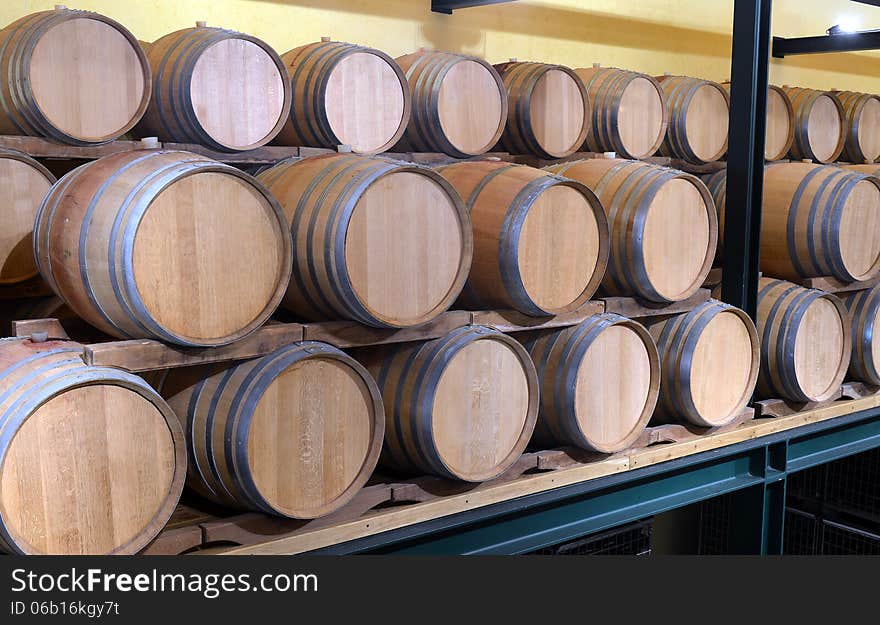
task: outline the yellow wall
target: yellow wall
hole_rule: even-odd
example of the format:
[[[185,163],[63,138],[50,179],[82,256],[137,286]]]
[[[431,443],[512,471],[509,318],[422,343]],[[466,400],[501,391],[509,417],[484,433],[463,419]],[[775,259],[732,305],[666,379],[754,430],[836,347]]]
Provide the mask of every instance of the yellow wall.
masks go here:
[[[373,46],[398,56],[422,46],[472,53],[496,62],[512,57],[560,63],[580,67],[596,62],[657,74],[667,71],[723,80],[729,76],[730,34],[733,0],[530,0],[459,11],[453,17],[429,12],[429,0],[78,0],[71,8],[89,9],[111,16],[127,26],[138,38],[151,41],[168,32],[194,24],[196,20],[249,33],[263,38],[281,52],[328,34],[336,39]],[[874,53],[800,56],[772,62],[771,79],[772,83],[880,92],[880,56]],[[880,9],[841,0],[774,0],[774,35],[820,35],[844,13],[861,18],[863,29],[880,28]],[[52,0],[1,0],[0,23],[7,23],[30,12],[53,7]]]

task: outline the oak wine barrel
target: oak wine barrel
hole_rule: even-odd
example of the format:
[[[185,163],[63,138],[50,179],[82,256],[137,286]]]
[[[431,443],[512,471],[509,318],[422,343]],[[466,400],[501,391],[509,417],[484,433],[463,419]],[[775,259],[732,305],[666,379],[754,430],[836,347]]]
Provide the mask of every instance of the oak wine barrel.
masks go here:
[[[260,183],[235,168],[192,153],[178,151],[140,150],[110,155],[78,167],[60,179],[45,198],[35,221],[34,248],[41,275],[77,315],[107,334],[121,338],[154,338],[186,346],[211,346],[231,343],[259,327],[275,310],[289,281],[292,246],[283,214],[278,204]]]
[[[327,515],[352,499],[374,470],[381,450],[385,419],[380,391],[364,367],[341,351],[324,343],[309,341],[292,344],[263,357],[247,361],[170,370],[161,389],[185,430],[189,464],[187,485],[207,499],[228,507],[252,510],[282,517],[309,519]]]
[[[794,140],[795,124],[795,118],[793,106],[785,90],[775,85],[768,85],[765,122],[765,160],[774,161],[786,159],[790,151]],[[730,81],[721,83],[729,95],[730,91]]]
[[[305,320],[349,319],[375,327],[405,327],[426,323],[444,311],[454,302],[466,280],[473,251],[473,234],[470,220],[460,197],[448,182],[428,168],[380,157],[365,157],[348,154],[334,154],[280,163],[257,176],[282,205],[293,242],[293,277],[284,300],[285,307]]]
[[[576,73],[568,67],[538,63],[513,61],[494,66],[502,78],[509,97],[509,108],[506,128],[501,138],[501,148],[513,154],[530,154],[549,159],[566,157],[581,149],[591,126],[592,114],[586,88]]]
[[[56,179],[45,167],[30,157],[20,152],[0,148],[0,225],[0,285],[16,284],[38,276],[38,269],[35,262],[32,243],[34,222],[40,203]]]
[[[656,345],[647,330],[638,323],[619,315],[602,313],[589,318],[579,325],[559,330],[541,331],[523,341],[536,367],[541,390],[540,411],[532,443],[543,447],[572,446],[603,453],[612,453],[629,447],[639,436],[650,420],[657,402],[660,385],[660,364]]]
[[[197,27],[184,29],[165,35],[145,49],[152,68],[153,89],[149,107],[137,129],[141,136],[156,136],[162,141],[201,144],[214,150],[230,152],[254,149],[266,144],[278,134],[286,120],[291,103],[291,87],[285,66],[278,54],[266,43],[253,36],[224,29],[204,26],[200,23]]]
[[[846,137],[842,155],[844,159],[856,164],[875,163],[880,157],[880,96],[877,95],[847,91],[832,92],[843,107],[845,115],[844,119],[845,123]]]
[[[151,93],[150,66],[135,37],[119,23],[105,16],[92,12],[60,8],[28,15],[6,26],[0,34],[0,134],[25,135],[43,137],[65,144],[85,146],[109,142],[124,134],[134,126],[146,110]]]
[[[866,280],[880,273],[880,178],[843,168],[804,163],[776,163],[765,167],[761,237],[761,269],[766,275],[798,281],[802,278],[832,276],[844,282]]]
[[[846,116],[843,106],[833,93],[804,88],[783,86],[783,89],[790,98],[795,114],[795,136],[790,153],[793,159],[801,160],[807,159],[822,163],[829,163],[837,160],[844,148],[846,139]]]
[[[850,362],[852,341],[849,318],[844,304],[835,296],[818,290],[806,289],[785,281],[762,277],[759,282],[757,327],[761,342],[761,365],[757,392],[764,398],[782,398],[798,402],[823,401],[833,396],[838,392]]]
[[[498,72],[485,60],[475,57],[439,51],[422,50],[396,59],[408,79],[412,100],[412,113],[409,124],[397,150],[407,152],[440,152],[458,158],[467,158],[485,153],[496,145],[504,129],[508,114],[508,95]]]
[[[606,210],[611,231],[611,250],[608,270],[602,283],[603,292],[612,295],[636,296],[652,302],[665,303],[687,299],[700,288],[712,266],[718,238],[717,218],[711,194],[699,178],[680,171],[643,162],[614,159],[591,159],[550,166],[547,170],[583,183],[596,193]]]
[[[275,143],[283,145],[306,146],[334,149],[341,145],[350,146],[353,153],[374,154],[386,151],[397,143],[405,131],[410,119],[412,102],[407,79],[402,70],[392,58],[379,50],[347,43],[329,41],[325,40],[296,48],[281,56],[290,76],[293,96],[289,115]]]
[[[646,74],[615,68],[606,68],[595,64],[592,68],[576,69],[576,73],[583,81],[587,90],[592,116],[591,130],[586,138],[586,149],[595,152],[614,152],[623,158],[638,159],[653,156],[662,144],[668,124],[668,112],[665,93],[656,79]]]
[[[696,164],[702,164],[720,160],[726,155],[728,145],[729,107],[729,95],[721,84],[711,81],[692,77],[664,75],[657,77],[666,97],[669,118],[665,138],[660,149],[661,154]]]
[[[0,482],[0,551],[19,554],[83,555],[88,554],[134,554],[150,542],[161,530],[176,507],[183,487],[186,461],[184,442],[179,422],[163,399],[139,377],[115,368],[88,366],[82,360],[83,345],[60,341],[32,342],[27,339],[0,340]]]
[[[876,286],[870,289],[840,293],[839,297],[848,310],[852,336],[852,352],[849,370],[849,377],[874,386],[880,386],[880,286]]]
[[[382,465],[399,472],[413,474],[426,473],[468,482],[481,482],[497,477],[513,464],[524,450],[534,430],[538,408],[539,394],[537,375],[529,355],[520,343],[494,329],[482,326],[465,326],[437,340],[358,350],[356,356],[366,365],[382,391],[386,415],[385,443],[380,461]]]
[[[649,329],[657,344],[661,359],[661,375],[660,398],[655,416],[658,421],[673,421],[680,418],[701,427],[718,427],[729,423],[738,417],[751,399],[758,377],[760,349],[756,326],[744,311],[715,300],[709,300],[691,311],[649,323]]]
[[[466,200],[475,232],[473,265],[460,302],[469,309],[512,308],[531,316],[553,315],[579,308],[596,292],[605,271],[610,247],[607,219],[601,204],[593,192],[580,183],[530,167],[495,161],[480,161],[455,164],[437,169]]]

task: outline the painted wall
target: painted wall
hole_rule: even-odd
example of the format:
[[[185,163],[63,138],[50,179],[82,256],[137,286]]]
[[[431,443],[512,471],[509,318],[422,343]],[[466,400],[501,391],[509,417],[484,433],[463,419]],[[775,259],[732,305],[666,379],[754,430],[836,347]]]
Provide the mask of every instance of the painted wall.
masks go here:
[[[581,68],[595,62],[657,74],[672,72],[723,80],[728,78],[733,0],[521,0],[512,3],[458,11],[452,17],[429,12],[430,0],[79,0],[69,6],[101,12],[123,23],[140,39],[151,41],[171,31],[192,25],[198,20],[260,36],[281,53],[326,34],[336,39],[373,46],[398,56],[423,46],[475,54],[497,63],[511,57],[559,63]],[[771,70],[772,83],[880,92],[880,56],[874,52],[802,56],[774,60]],[[862,29],[880,28],[880,9],[842,0],[774,0],[774,34],[788,36],[821,34],[844,14],[860,20]],[[0,4],[0,23],[5,24],[25,14],[53,7],[52,0],[3,0]]]

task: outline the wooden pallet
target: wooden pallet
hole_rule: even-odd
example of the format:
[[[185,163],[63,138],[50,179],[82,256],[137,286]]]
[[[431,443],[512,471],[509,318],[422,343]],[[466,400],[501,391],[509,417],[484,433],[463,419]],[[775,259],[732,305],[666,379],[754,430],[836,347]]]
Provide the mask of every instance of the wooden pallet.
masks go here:
[[[710,299],[711,293],[710,289],[701,288],[688,299],[668,304],[658,304],[642,301],[636,298],[628,297],[607,297],[602,300],[605,304],[605,312],[617,313],[623,316],[635,319],[678,314],[690,311]]]
[[[806,288],[815,289],[831,293],[837,293],[855,291],[869,289],[880,284],[880,276],[864,281],[859,281],[847,283],[839,280],[833,277],[828,277],[806,278],[799,283]]]
[[[443,153],[421,152],[387,152],[381,155],[381,156],[410,163],[414,163],[429,166],[438,166],[462,162],[491,160],[508,162],[512,161],[511,155],[506,152],[490,152],[464,159],[453,157]]]
[[[167,526],[143,553],[153,555],[173,555],[196,549],[213,548],[220,544],[242,546],[258,545],[269,541],[295,537],[357,521],[387,511],[399,511],[413,505],[462,496],[472,493],[477,495],[485,490],[514,483],[530,476],[582,468],[593,464],[612,463],[633,453],[660,445],[683,443],[731,431],[752,420],[755,412],[748,408],[732,423],[723,427],[709,429],[677,424],[649,427],[632,447],[617,454],[608,455],[571,448],[531,451],[523,454],[504,474],[493,480],[480,484],[468,483],[429,476],[406,479],[397,479],[379,474],[345,506],[328,516],[312,520],[298,520],[284,519],[259,513],[224,514],[213,507],[212,512],[202,512],[188,505],[181,506]]]
[[[204,348],[187,348],[149,339],[112,340],[84,345],[83,359],[89,365],[118,367],[134,372],[139,372],[202,364],[253,358],[267,355],[280,348],[302,340],[322,341],[343,349],[348,348],[435,339],[444,336],[456,328],[471,325],[487,325],[507,333],[574,326],[596,314],[609,311],[633,318],[642,318],[682,313],[690,310],[709,299],[709,290],[702,289],[687,300],[664,306],[647,305],[633,298],[617,297],[591,301],[575,311],[551,317],[530,317],[511,310],[479,311],[448,311],[427,324],[411,328],[397,329],[379,329],[348,321],[338,321],[311,323],[270,323],[258,329],[246,337],[229,345]],[[12,323],[13,336],[38,340],[54,339],[68,340],[68,335],[58,320],[54,319],[18,320]]]
[[[813,411],[833,405],[839,400],[844,397],[844,389],[842,387],[828,399],[821,402],[795,402],[784,399],[765,399],[753,402],[757,417],[770,418],[786,417]]]

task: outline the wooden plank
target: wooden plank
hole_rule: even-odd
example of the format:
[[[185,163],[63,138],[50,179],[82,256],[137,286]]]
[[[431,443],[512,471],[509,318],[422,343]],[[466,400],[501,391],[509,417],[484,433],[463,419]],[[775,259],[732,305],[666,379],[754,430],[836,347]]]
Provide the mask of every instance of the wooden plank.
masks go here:
[[[580,466],[564,471],[557,471],[523,477],[515,481],[493,486],[478,486],[469,492],[447,497],[443,497],[397,509],[376,510],[357,520],[252,546],[235,548],[224,551],[223,555],[263,555],[300,553],[342,542],[391,530],[424,521],[514,498],[526,494],[559,487],[627,470],[629,461],[625,458],[611,458],[600,462]]]
[[[252,150],[241,152],[222,152],[213,150],[197,144],[171,143],[163,143],[162,148],[168,150],[181,150],[196,153],[225,163],[246,164],[269,164],[290,158],[311,156],[336,153],[328,149],[279,146],[265,146]]]
[[[459,162],[492,160],[501,161],[511,161],[512,158],[508,152],[491,152],[465,159],[453,157],[443,153],[415,152],[385,152],[382,156],[396,160],[430,166],[434,166],[450,164]]]
[[[304,339],[326,342],[340,348],[385,344],[440,338],[453,330],[471,324],[471,313],[467,311],[450,311],[440,315],[432,321],[417,327],[397,329],[382,329],[369,327],[356,322],[346,321],[338,321],[304,324]]]
[[[359,518],[372,508],[391,499],[392,486],[388,484],[378,484],[363,488],[349,503],[328,516],[310,520],[280,518],[256,513],[247,513],[223,519],[212,519],[204,522],[200,525],[205,545],[218,542],[232,542],[241,545],[248,545],[264,542],[270,537],[288,536],[296,533],[309,532],[324,527],[332,526]]]
[[[102,145],[82,147],[60,144],[41,138],[36,137],[0,135],[0,148],[14,149],[25,153],[33,157],[57,159],[88,160],[100,158],[111,154],[141,149],[142,145],[140,141],[134,141],[118,140]]]
[[[202,531],[199,523],[215,518],[211,514],[183,504],[179,504],[166,525],[152,542],[139,552],[142,555],[177,555],[183,552],[197,547],[202,544]]]
[[[605,301],[590,301],[576,311],[550,317],[531,317],[514,310],[478,311],[471,313],[471,323],[475,325],[483,325],[490,326],[504,332],[512,332],[571,326],[579,324],[591,316],[605,312]]]
[[[758,418],[740,425],[732,430],[709,436],[695,438],[683,442],[651,447],[631,453],[629,457],[631,468],[639,468],[711,450],[819,422],[880,406],[880,394],[862,399],[843,402],[835,402],[817,409],[779,418]]]
[[[374,534],[518,497],[663,462],[714,449],[880,406],[880,394],[862,399],[844,402],[837,402],[819,409],[781,418],[757,419],[743,423],[730,430],[683,441],[636,450],[587,464],[578,463],[571,467],[533,475],[525,475],[514,481],[496,485],[483,485],[466,492],[446,497],[441,497],[398,509],[376,510],[357,520],[248,547],[232,548],[221,553],[232,555],[255,554],[267,555],[299,553]],[[545,453],[560,455],[558,451]]]
[[[710,299],[711,293],[710,289],[701,288],[692,296],[685,300],[665,305],[654,304],[630,297],[611,297],[603,298],[606,312],[615,313],[631,318],[639,318],[677,314],[689,311]]]
[[[754,402],[756,415],[760,417],[784,417],[817,409],[831,404],[842,397],[842,389],[827,400],[820,402],[793,402],[782,399],[767,399]]]
[[[872,288],[880,283],[880,276],[868,280],[846,283],[839,280],[833,277],[821,277],[804,279],[800,284],[806,288],[815,289],[832,293],[855,291],[868,289]]]
[[[25,338],[33,337],[39,340],[69,340],[68,334],[57,319],[52,318],[48,319],[26,320],[17,320],[11,322],[12,335],[16,337]],[[46,334],[44,338],[39,337],[42,333]]]
[[[84,359],[87,364],[119,367],[134,372],[145,371],[190,365],[251,358],[266,355],[278,349],[303,339],[303,326],[298,323],[268,325],[258,329],[248,336],[230,345],[204,348],[186,348],[164,344],[153,340],[136,340],[118,341],[84,346]]]

